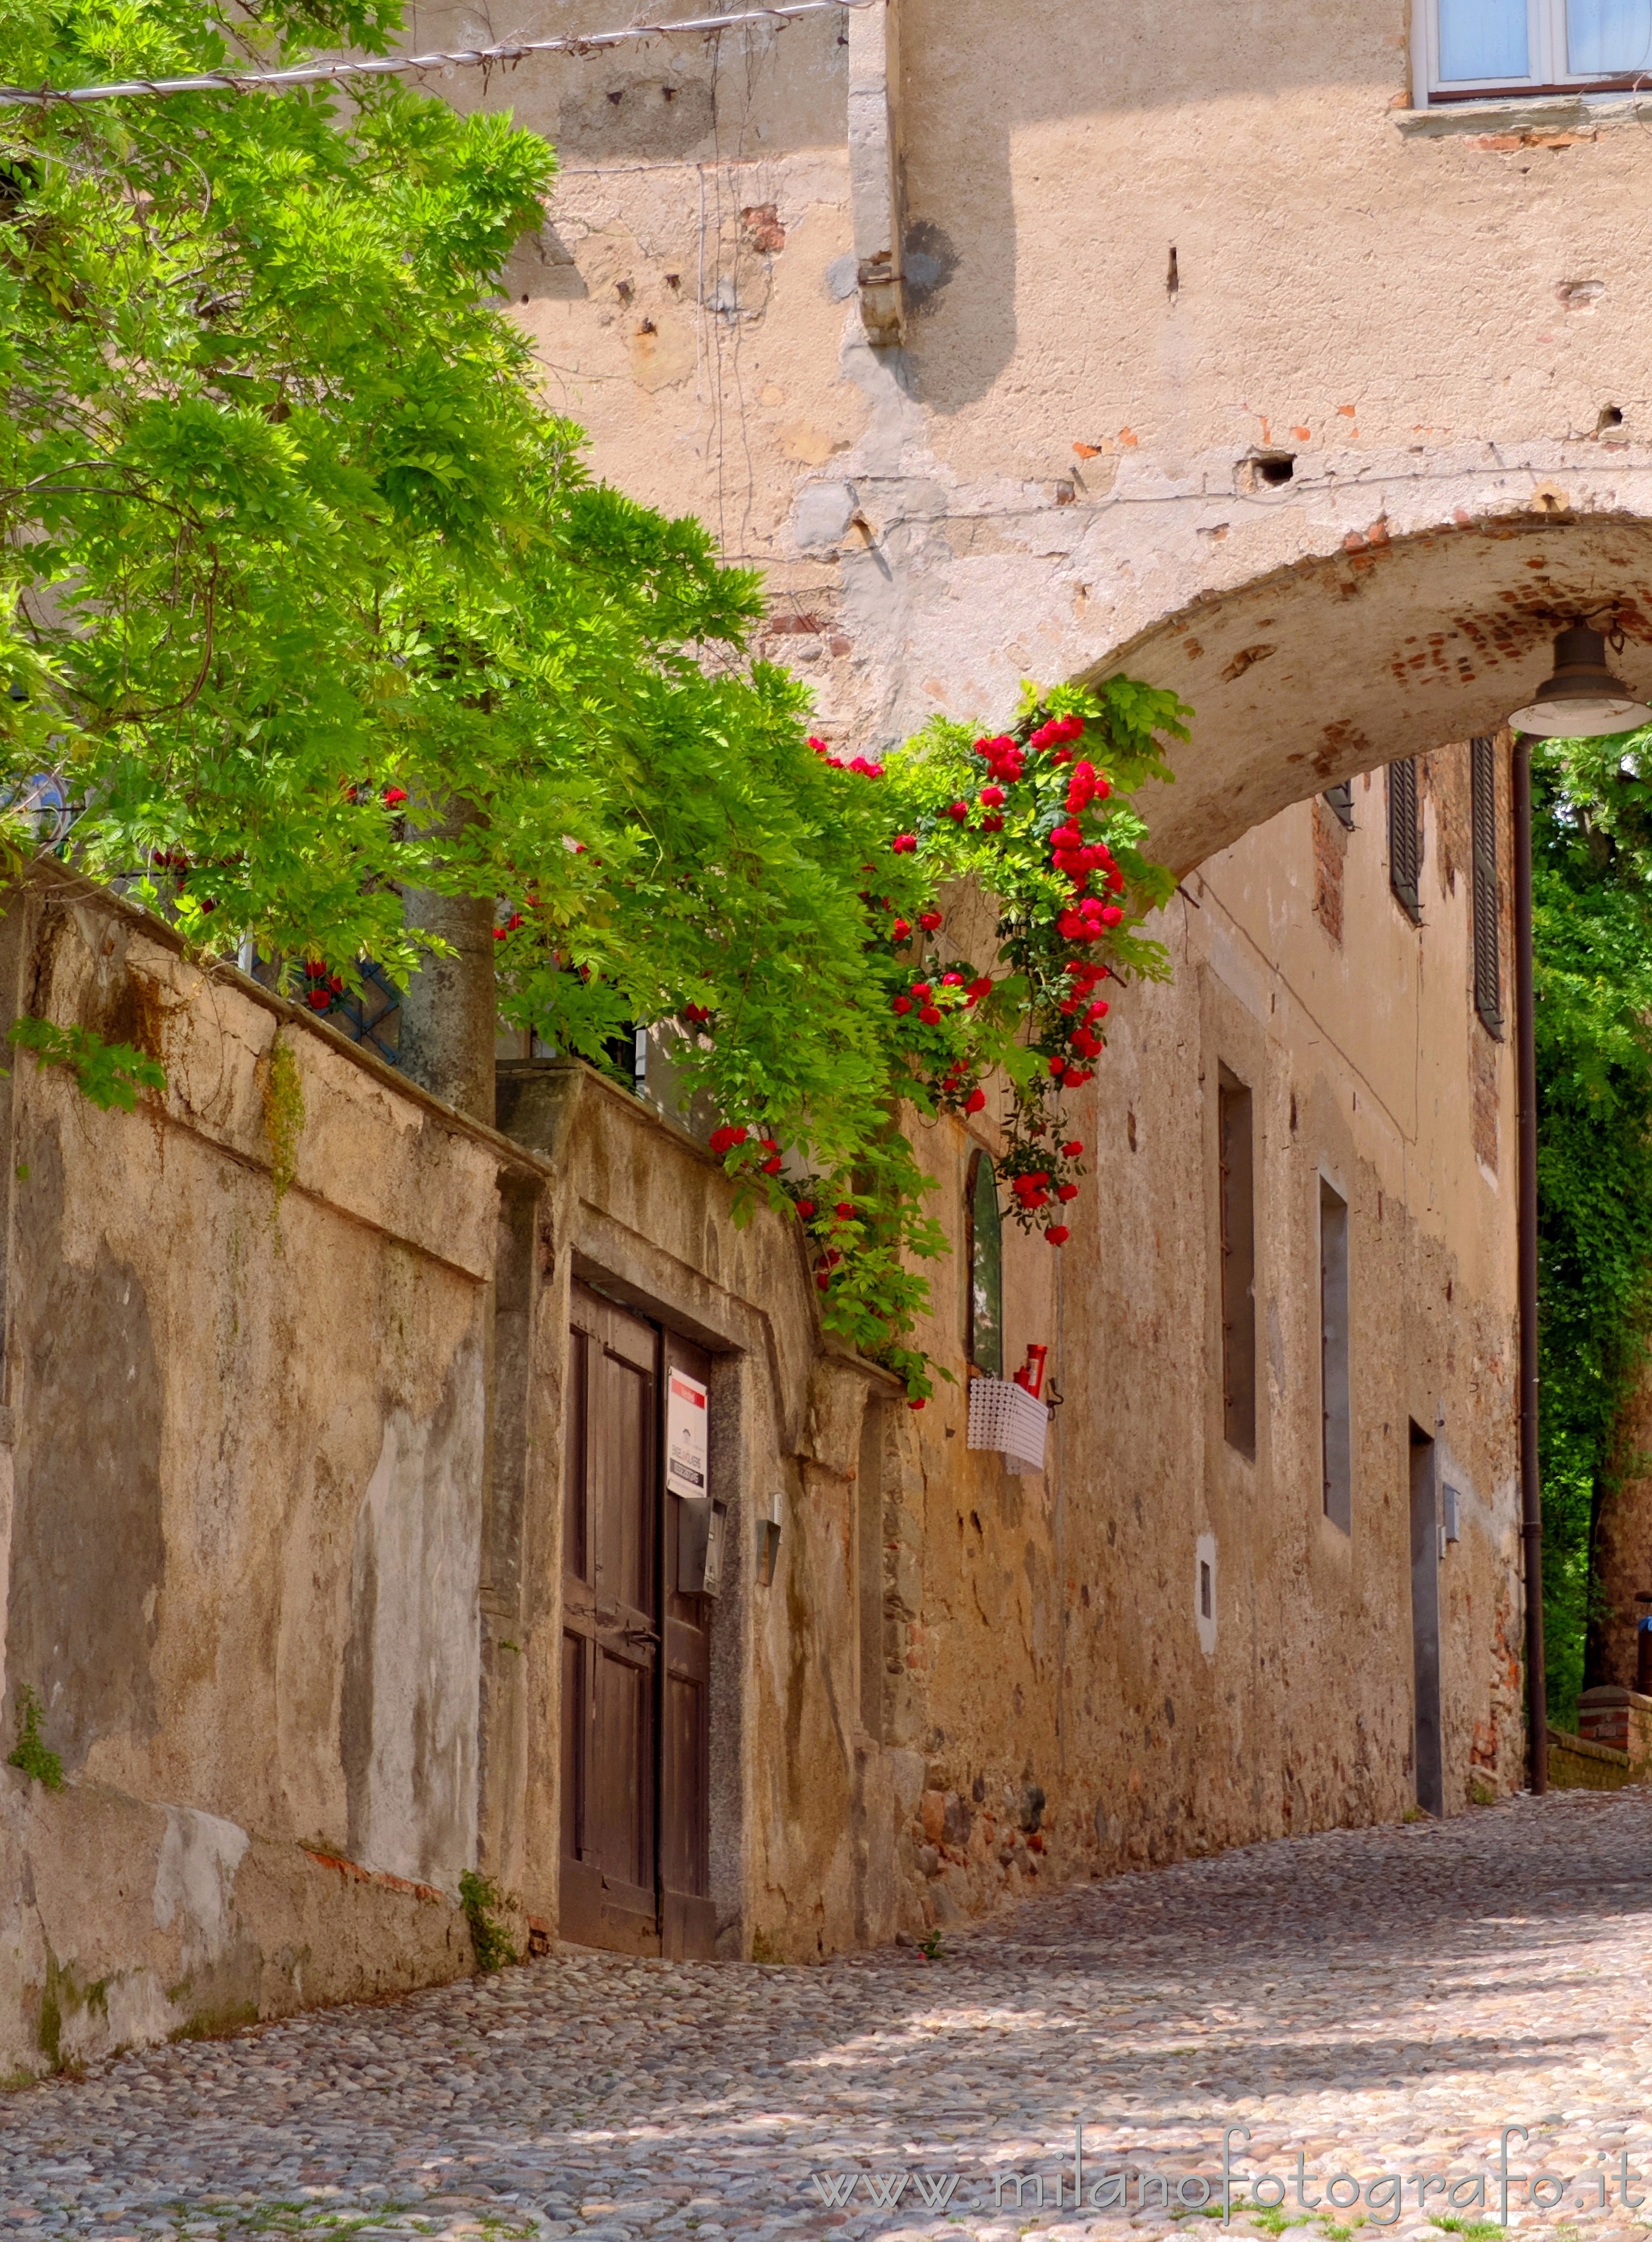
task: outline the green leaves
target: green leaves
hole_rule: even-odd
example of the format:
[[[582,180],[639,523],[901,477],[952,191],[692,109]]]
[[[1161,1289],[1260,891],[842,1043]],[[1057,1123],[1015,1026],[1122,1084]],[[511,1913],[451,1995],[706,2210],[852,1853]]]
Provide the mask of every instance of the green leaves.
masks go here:
[[[40,1064],[62,1065],[75,1073],[81,1092],[99,1109],[133,1111],[140,1091],[162,1091],[165,1086],[165,1071],[159,1063],[126,1044],[111,1044],[92,1031],[78,1026],[65,1029],[43,1018],[25,1017],[14,1021],[8,1033],[11,1046],[30,1052]]]
[[[1594,1529],[1602,1500],[1635,1460],[1619,1453],[1619,1416],[1645,1361],[1652,1309],[1652,824],[1648,788],[1639,775],[1640,741],[1555,742],[1534,751],[1534,1025],[1538,1077],[1543,1559],[1552,1715],[1568,1721],[1582,1682],[1585,1638],[1590,1621],[1601,1619],[1591,1585]]]
[[[169,915],[192,944],[228,954],[247,939],[322,1004],[367,961],[404,980],[422,956],[402,909],[406,888],[486,899],[495,909],[497,997],[504,1017],[595,1062],[632,1023],[681,1021],[683,1084],[857,1211],[821,1292],[827,1325],[928,1386],[912,1337],[927,1295],[917,1266],[945,1248],[897,1111],[963,1106],[978,1072],[1000,1066],[1012,1080],[1021,1172],[1049,1167],[1055,1061],[1095,1057],[1100,1032],[1074,1004],[1059,919],[1078,892],[1051,852],[1064,814],[1107,842],[1122,898],[1104,952],[1118,972],[1164,970],[1136,923],[1166,891],[1127,800],[1183,720],[1173,697],[1125,680],[1051,695],[1050,714],[1083,713],[1118,793],[1068,813],[1054,766],[1017,792],[997,840],[944,823],[942,795],[980,778],[966,734],[938,725],[884,777],[833,769],[804,742],[805,693],[788,674],[745,656],[763,600],[755,575],[718,565],[708,533],[588,480],[574,426],[547,406],[529,342],[489,300],[517,238],[541,225],[554,155],[500,114],[467,116],[386,80],[336,91],[205,95],[0,115],[0,848],[63,854]],[[287,57],[304,43],[383,47],[400,16],[377,0],[278,0],[248,14],[213,0],[0,0],[0,44],[17,80],[61,84]],[[903,1037],[894,1004],[916,969],[891,918],[931,915],[937,889],[975,880],[1002,905],[967,1029],[955,985]],[[151,1083],[139,1054],[35,1043],[97,1097],[124,1104]],[[1017,1210],[1028,1217],[1067,1186],[1051,1175]],[[923,859],[890,845],[903,825],[923,833]]]

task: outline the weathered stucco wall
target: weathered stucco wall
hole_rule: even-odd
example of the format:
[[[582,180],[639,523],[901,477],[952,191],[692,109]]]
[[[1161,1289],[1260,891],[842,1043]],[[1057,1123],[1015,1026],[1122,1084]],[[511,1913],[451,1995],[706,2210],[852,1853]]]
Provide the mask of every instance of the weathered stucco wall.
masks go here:
[[[1514,1377],[1512,1051],[1483,1028],[1474,1008],[1467,854],[1468,752],[1454,747],[1425,767],[1423,926],[1414,927],[1389,891],[1383,774],[1354,789],[1355,831],[1335,841],[1336,910],[1326,893],[1323,806],[1302,804],[1205,864],[1161,916],[1173,978],[1124,992],[1078,1125],[1098,1170],[1059,1256],[1037,1235],[1010,1246],[1006,1361],[1043,1340],[1061,1393],[1045,1473],[1024,1478],[964,1447],[962,1394],[946,1393],[920,1419],[920,1453],[888,1460],[884,1732],[892,1769],[924,1768],[913,1820],[898,1830],[897,1920],[943,1919],[1059,1878],[1403,1812],[1416,1803],[1409,1484],[1411,1425],[1435,1440],[1440,1480],[1458,1490],[1461,1532],[1439,1565],[1445,1809],[1454,1813],[1523,1781]],[[1222,1434],[1215,1090],[1222,1066],[1251,1087],[1255,1105],[1259,1409],[1253,1462]],[[1353,1457],[1352,1532],[1325,1517],[1321,1475],[1318,1196],[1323,1174],[1349,1203]],[[961,1212],[970,1138],[925,1150],[955,1213]],[[938,1317],[930,1342],[962,1374],[962,1300]],[[1214,1568],[1212,1623],[1199,1624],[1199,1559]],[[1500,761],[1507,862],[1507,751]]]
[[[136,2037],[456,1973],[471,1956],[453,1896],[477,1849],[478,1602],[489,1297],[500,1164],[532,1165],[378,1076],[341,1044],[229,977],[188,964],[165,930],[50,872],[13,896],[0,932],[0,971],[10,1010],[88,1027],[163,1059],[169,1087],[132,1115],[97,1111],[66,1070],[19,1057],[0,1091],[7,1142],[3,1212],[5,1443],[0,1453],[7,1735],[30,1689],[70,1784],[57,1796],[7,1774],[0,1956],[0,2067],[27,2069]]]
[[[545,223],[504,276],[555,399],[590,427],[594,467],[644,500],[701,514],[771,588],[763,650],[816,682],[823,728],[866,747],[903,737],[933,711],[1001,719],[1020,681],[1129,670],[1181,691],[1196,712],[1173,786],[1150,805],[1158,849],[1189,876],[1161,925],[1174,977],[1120,997],[1109,1051],[1076,1117],[1098,1171],[1064,1253],[1011,1234],[1006,1362],[1043,1341],[1063,1400],[1041,1475],[965,1449],[963,1255],[939,1267],[929,1345],[960,1382],[915,1415],[877,1372],[823,1346],[796,1232],[768,1213],[736,1228],[727,1178],[684,1132],[577,1066],[503,1070],[500,1138],[461,1120],[225,970],[191,965],[165,930],[51,873],[11,901],[0,950],[9,1009],[91,1026],[164,1058],[169,1088],[131,1116],[96,1112],[63,1072],[22,1061],[1,1087],[5,1385],[0,1438],[6,1720],[33,1688],[69,1785],[0,1784],[0,2066],[24,2070],[174,2030],[443,1977],[470,1965],[456,1883],[479,1864],[555,1924],[560,1841],[561,1466],[570,1283],[591,1281],[711,1353],[714,1480],[731,1507],[728,1581],[711,1624],[711,1880],[722,1952],[810,1959],[1078,1875],[1407,1809],[1412,1801],[1409,1427],[1430,1435],[1463,1520],[1440,1566],[1447,1810],[1519,1780],[1511,1064],[1471,1003],[1465,749],[1540,681],[1557,614],[1616,601],[1630,681],[1652,689],[1648,312],[1632,283],[1649,147],[1625,112],[1580,109],[1581,129],[1410,112],[1400,0],[1231,21],[1191,0],[1131,20],[1072,1],[902,0],[891,50],[883,10],[443,82],[547,131],[564,164]],[[1260,1404],[1254,1461],[1221,1427],[1215,1084],[1225,1065],[1254,1096]],[[1319,1464],[1319,1178],[1351,1210],[1353,1530],[1325,1518]],[[1380,765],[1427,755],[1423,929],[1388,893]],[[968,1158],[993,1138],[950,1123],[924,1138],[938,1217],[961,1245]],[[891,148],[903,188],[904,345],[872,346],[892,297],[876,268]],[[527,33],[608,25],[608,0],[534,5],[514,21]],[[494,35],[459,7],[420,13],[421,46]],[[1313,795],[1368,771],[1346,838]],[[756,1526],[782,1520],[775,1579],[757,1579]]]
[[[1652,146],[1624,99],[1413,109],[1402,0],[1360,0],[1308,17],[1277,0],[1234,23],[1198,0],[1129,15],[1071,0],[897,0],[898,91],[885,112],[904,184],[905,346],[872,347],[856,287],[856,257],[887,164],[847,117],[882,87],[865,59],[883,11],[527,63],[487,84],[460,70],[442,91],[514,111],[558,144],[565,164],[539,239],[524,244],[506,280],[556,401],[589,427],[595,467],[641,498],[708,520],[730,557],[762,565],[773,595],[767,650],[816,682],[825,726],[863,748],[908,735],[932,711],[1002,721],[1024,675],[1051,681],[1119,667],[1181,691],[1197,712],[1174,789],[1152,804],[1160,849],[1185,869],[1319,785],[1495,728],[1542,680],[1556,617],[1617,603],[1628,678],[1652,692],[1652,441],[1648,312],[1635,283]],[[529,36],[609,26],[609,0],[556,0],[517,19]],[[483,22],[466,5],[420,12],[420,41],[474,40]]]
[[[1425,926],[1414,929],[1388,894],[1380,778],[1355,792],[1356,831],[1327,857],[1320,805],[1302,806],[1205,865],[1163,916],[1174,977],[1119,996],[1109,1054],[1077,1118],[1098,1169],[1065,1252],[1010,1232],[1005,1361],[1043,1340],[1063,1401],[1044,1473],[1019,1477],[964,1445],[964,1254],[937,1266],[930,1346],[960,1383],[917,1415],[879,1371],[823,1345],[797,1229],[763,1211],[740,1227],[722,1168],[675,1124],[578,1065],[502,1068],[500,1138],[460,1119],[232,974],[190,965],[165,930],[50,872],[12,901],[2,951],[12,1007],[137,1041],[165,1060],[168,1091],[131,1115],[97,1113],[63,1071],[22,1061],[3,1086],[12,1176],[5,1213],[8,1718],[33,1688],[70,1782],[56,1796],[9,1771],[0,1808],[10,1908],[0,1928],[0,2060],[26,2070],[139,2037],[447,1976],[470,1963],[454,1888],[473,1863],[500,1878],[541,1925],[557,1922],[564,1412],[569,1284],[578,1277],[710,1351],[714,1486],[730,1504],[731,1549],[711,1626],[711,1874],[721,1952],[803,1960],[997,1904],[1044,1882],[1407,1808],[1414,1797],[1406,1454],[1411,1421],[1434,1434],[1465,1521],[1442,1566],[1447,1810],[1519,1780],[1512,1366],[1509,1058],[1473,1015],[1464,846],[1467,751],[1452,749],[1426,772]],[[1259,1312],[1266,1361],[1256,1461],[1239,1460],[1220,1435],[1212,1084],[1225,1064],[1252,1085],[1258,1118]],[[1324,1171],[1352,1207],[1356,1453],[1352,1534],[1320,1514],[1315,1180]],[[937,1213],[961,1249],[968,1158],[993,1138],[950,1123],[924,1138]],[[783,1528],[774,1579],[758,1579],[755,1529],[770,1514]],[[1212,1621],[1197,1611],[1199,1556],[1214,1566]]]

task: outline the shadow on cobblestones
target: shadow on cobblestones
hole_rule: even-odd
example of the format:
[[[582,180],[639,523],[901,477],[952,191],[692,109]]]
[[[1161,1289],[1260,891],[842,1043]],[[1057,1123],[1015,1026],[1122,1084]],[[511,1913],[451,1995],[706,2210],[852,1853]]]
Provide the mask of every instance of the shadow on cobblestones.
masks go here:
[[[146,2051],[0,2104],[0,2234],[94,2237],[315,2235],[591,2238],[980,2233],[1024,2232],[1037,2198],[998,2210],[999,2175],[1044,2173],[1036,2220],[1051,2233],[1175,2231],[1165,2205],[1048,2200],[1081,2122],[1086,2172],[1213,2173],[1226,2127],[1247,2126],[1252,2168],[1306,2176],[1308,2192],[1263,2221],[1308,2224],[1315,2175],[1478,2170],[1508,2122],[1530,2127],[1527,2160],[1556,2174],[1600,2173],[1627,2154],[1652,2201],[1647,1991],[1652,1908],[1652,1799],[1627,1792],[1521,1801],[1442,1824],[1330,1832],[1056,1894],[957,1939],[937,1963],[897,1948],[809,1968],[637,1963],[566,1948],[547,1961],[393,2004],[306,2016],[224,2041]],[[1603,2205],[1559,2208],[1567,2225],[1640,2239],[1645,2227],[1602,2183]],[[1437,2239],[1444,2198],[1413,2206],[1409,2180],[1393,2231]],[[1321,2213],[1303,2242],[1342,2242],[1367,2213]]]

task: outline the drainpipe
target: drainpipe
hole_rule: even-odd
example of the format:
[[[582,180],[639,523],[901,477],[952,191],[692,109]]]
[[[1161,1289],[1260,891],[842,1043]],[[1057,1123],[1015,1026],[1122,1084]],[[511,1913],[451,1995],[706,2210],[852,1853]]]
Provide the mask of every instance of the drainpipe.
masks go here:
[[[1548,1738],[1542,1601],[1541,1489],[1538,1450],[1537,1142],[1533,976],[1532,831],[1530,740],[1517,732],[1512,755],[1512,802],[1514,830],[1515,986],[1518,1091],[1518,1255],[1520,1458],[1526,1607],[1526,1651],[1530,1790],[1539,1796],[1548,1789]]]

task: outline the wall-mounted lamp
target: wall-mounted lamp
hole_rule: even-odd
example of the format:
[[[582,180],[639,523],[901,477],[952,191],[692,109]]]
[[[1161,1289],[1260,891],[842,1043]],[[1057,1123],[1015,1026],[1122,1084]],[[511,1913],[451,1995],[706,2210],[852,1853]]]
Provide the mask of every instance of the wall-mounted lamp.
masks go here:
[[[1577,623],[1559,633],[1555,641],[1555,671],[1528,705],[1510,714],[1509,722],[1517,731],[1544,737],[1612,736],[1652,722],[1652,708],[1638,701],[1608,667],[1604,635],[1587,624]]]

